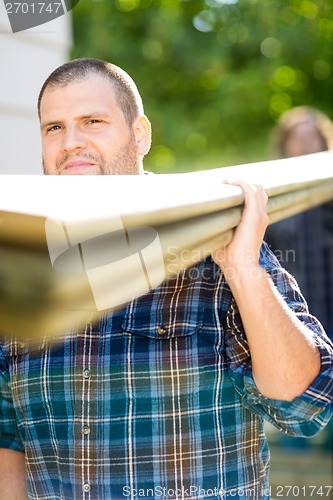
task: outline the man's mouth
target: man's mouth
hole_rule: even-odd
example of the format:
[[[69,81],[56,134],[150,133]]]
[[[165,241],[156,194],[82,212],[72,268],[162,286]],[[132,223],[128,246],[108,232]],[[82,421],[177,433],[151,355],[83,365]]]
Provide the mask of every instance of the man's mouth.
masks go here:
[[[95,163],[80,159],[76,160],[74,160],[69,162],[65,164],[64,169],[65,171],[70,172],[80,171],[89,169],[96,166]]]

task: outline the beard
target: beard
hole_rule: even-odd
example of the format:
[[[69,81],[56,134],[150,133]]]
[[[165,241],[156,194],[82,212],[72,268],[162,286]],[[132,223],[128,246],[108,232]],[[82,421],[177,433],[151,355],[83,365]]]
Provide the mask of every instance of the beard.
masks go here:
[[[138,153],[134,134],[132,130],[127,144],[120,149],[115,157],[108,161],[105,160],[102,156],[87,152],[82,151],[77,153],[65,154],[57,164],[54,171],[45,166],[44,158],[43,161],[43,172],[47,175],[137,175],[143,173],[142,164],[142,159]],[[68,161],[78,160],[77,159],[91,160],[94,164],[95,167],[92,172],[88,174],[67,172],[66,169],[62,168]]]

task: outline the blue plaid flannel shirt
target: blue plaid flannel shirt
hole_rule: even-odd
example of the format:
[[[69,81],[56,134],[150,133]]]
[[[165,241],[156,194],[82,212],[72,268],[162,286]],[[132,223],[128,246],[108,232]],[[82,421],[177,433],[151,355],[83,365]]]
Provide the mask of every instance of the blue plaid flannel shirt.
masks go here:
[[[167,281],[158,288],[114,313],[106,313],[97,324],[87,324],[85,329],[69,332],[54,344],[44,341],[34,351],[16,341],[3,340],[0,349],[0,447],[25,451],[29,499],[49,500],[98,499],[111,500],[144,498],[221,499],[237,498],[266,499],[270,497],[268,484],[269,452],[263,429],[264,417],[285,433],[301,436],[312,436],[327,423],[332,412],[333,378],[333,347],[317,320],[311,316],[294,280],[281,267],[264,244],[261,254],[261,265],[269,272],[286,302],[314,333],[321,356],[321,373],[305,393],[291,402],[269,400],[259,393],[252,377],[249,348],[235,302],[219,268],[209,259]]]

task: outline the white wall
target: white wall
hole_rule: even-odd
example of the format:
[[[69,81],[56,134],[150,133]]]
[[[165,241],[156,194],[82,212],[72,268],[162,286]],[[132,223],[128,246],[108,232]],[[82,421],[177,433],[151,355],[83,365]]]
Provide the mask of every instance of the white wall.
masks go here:
[[[41,165],[41,154],[39,130],[36,103],[40,88],[47,76],[58,66],[68,60],[72,37],[71,28],[71,17],[70,12],[50,22],[13,35],[5,9],[4,2],[0,1],[0,145],[1,149],[0,160],[0,174],[37,174],[42,172]]]

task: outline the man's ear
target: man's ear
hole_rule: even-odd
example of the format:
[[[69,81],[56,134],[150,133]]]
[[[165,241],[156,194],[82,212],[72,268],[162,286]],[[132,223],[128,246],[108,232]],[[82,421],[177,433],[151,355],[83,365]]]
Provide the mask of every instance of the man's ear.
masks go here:
[[[144,156],[149,152],[151,144],[151,125],[148,119],[145,115],[141,115],[135,119],[132,126],[135,137],[138,150],[138,154]]]

